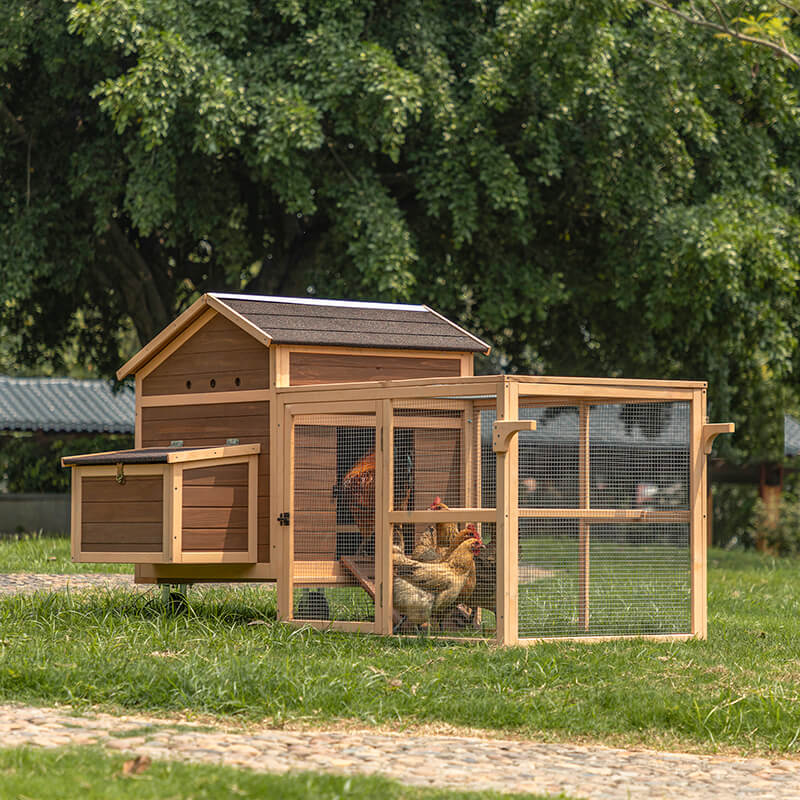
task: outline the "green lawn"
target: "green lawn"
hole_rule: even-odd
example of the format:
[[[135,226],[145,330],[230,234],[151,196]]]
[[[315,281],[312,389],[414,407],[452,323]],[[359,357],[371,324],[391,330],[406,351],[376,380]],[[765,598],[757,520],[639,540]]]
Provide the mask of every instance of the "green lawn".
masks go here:
[[[414,788],[376,776],[339,776],[309,773],[274,775],[252,772],[248,770],[206,765],[191,765],[174,762],[154,762],[142,774],[124,775],[122,769],[126,759],[121,756],[109,756],[94,748],[47,751],[30,748],[0,749],[0,792],[3,800],[73,800],[218,800],[222,798],[280,798],[284,800],[305,800],[310,797],[326,800],[368,800],[379,797],[389,800],[491,800],[523,798],[545,800],[541,795],[511,795],[488,792],[451,791]]]
[[[547,739],[581,739],[708,751],[718,748],[747,752],[797,752],[800,748],[800,562],[751,554],[713,551],[709,561],[709,641],[665,644],[638,640],[583,644],[559,642],[512,650],[415,638],[387,638],[297,630],[275,622],[275,593],[255,586],[210,589],[193,594],[187,616],[165,616],[150,592],[138,597],[123,590],[88,594],[19,596],[0,600],[0,699],[40,704],[63,703],[119,709],[164,712],[190,709],[193,713],[281,722],[355,720],[362,724],[410,725],[428,723],[481,728]]]
[[[27,572],[64,574],[87,573],[133,573],[133,566],[128,564],[76,564],[71,561],[70,552],[70,542],[68,538],[26,533],[0,539],[0,573]]]

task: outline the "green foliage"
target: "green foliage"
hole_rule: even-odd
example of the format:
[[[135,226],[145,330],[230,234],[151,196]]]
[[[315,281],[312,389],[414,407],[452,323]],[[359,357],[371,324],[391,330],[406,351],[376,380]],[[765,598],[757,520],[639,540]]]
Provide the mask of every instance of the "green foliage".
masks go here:
[[[782,407],[791,402],[800,361],[797,314],[800,172],[798,73],[763,49],[742,47],[634,0],[447,3],[415,0],[378,4],[354,0],[294,0],[267,5],[248,0],[128,0],[81,2],[10,0],[0,11],[0,263],[0,301],[20,359],[33,364],[78,335],[87,360],[109,374],[133,346],[117,332],[128,315],[141,341],[151,337],[200,291],[218,288],[427,302],[492,341],[509,371],[709,379],[712,418],[735,420],[738,435],[720,451],[728,457],[777,458]],[[783,11],[725,4],[731,17],[776,37]],[[86,310],[79,326],[74,309]]]
[[[761,499],[757,500],[754,506],[749,533],[753,542],[762,536],[768,549],[775,554],[781,556],[795,556],[800,555],[800,504],[796,501],[782,498],[776,509],[770,510]]]
[[[62,435],[57,438],[42,438],[25,435],[13,435],[0,437],[0,477],[5,477],[8,492],[68,492],[70,485],[70,470],[61,468],[60,461],[62,456],[129,448],[133,446],[133,436],[122,434],[102,434],[85,436]]]

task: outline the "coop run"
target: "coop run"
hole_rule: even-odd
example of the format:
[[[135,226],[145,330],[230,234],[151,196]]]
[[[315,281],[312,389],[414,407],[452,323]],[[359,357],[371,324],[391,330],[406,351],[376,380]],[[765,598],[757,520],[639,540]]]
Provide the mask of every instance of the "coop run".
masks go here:
[[[703,383],[519,377],[501,376],[390,382],[343,387],[307,387],[278,393],[278,411],[285,423],[278,458],[286,465],[281,492],[286,527],[279,590],[281,616],[317,626],[383,633],[409,633],[495,639],[503,645],[551,638],[644,636],[677,638],[706,637],[706,456],[716,435],[732,428],[706,422],[706,387]]]
[[[473,364],[490,346],[425,306],[208,293],[202,297],[117,371],[120,380],[133,375],[136,383],[135,450],[67,457],[62,462],[72,470],[72,553],[74,561],[134,562],[137,583],[276,582],[279,619],[325,629],[486,639],[509,645],[562,637],[706,637],[706,456],[716,435],[733,427],[706,421],[706,383],[543,377],[473,376]]]

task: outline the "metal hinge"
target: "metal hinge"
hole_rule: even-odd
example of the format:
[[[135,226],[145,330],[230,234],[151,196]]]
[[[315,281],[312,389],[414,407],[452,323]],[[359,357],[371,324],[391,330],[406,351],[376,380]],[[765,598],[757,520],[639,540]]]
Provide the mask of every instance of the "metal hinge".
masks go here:
[[[282,526],[289,526],[290,522],[290,516],[289,512],[284,512],[279,514],[277,518],[278,523]]]

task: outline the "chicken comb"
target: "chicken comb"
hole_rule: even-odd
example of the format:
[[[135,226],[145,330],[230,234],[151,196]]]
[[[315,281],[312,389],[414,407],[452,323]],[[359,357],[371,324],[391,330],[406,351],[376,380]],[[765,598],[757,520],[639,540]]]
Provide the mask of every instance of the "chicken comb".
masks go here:
[[[433,503],[431,504],[431,508],[435,507],[433,506],[441,505],[442,503],[441,497],[437,495],[434,499]]]

